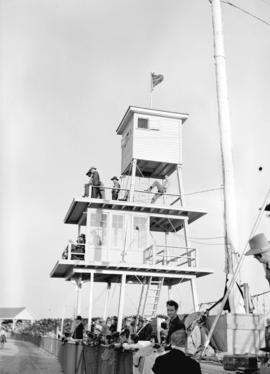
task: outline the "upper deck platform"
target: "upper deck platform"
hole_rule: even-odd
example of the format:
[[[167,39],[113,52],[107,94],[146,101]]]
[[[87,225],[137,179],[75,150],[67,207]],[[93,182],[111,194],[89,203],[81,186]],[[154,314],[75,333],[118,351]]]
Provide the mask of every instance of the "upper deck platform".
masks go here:
[[[65,278],[67,281],[80,276],[82,280],[89,280],[89,275],[92,271],[95,275],[95,282],[112,282],[119,283],[121,280],[121,276],[124,272],[127,276],[127,283],[141,283],[142,278],[147,277],[151,277],[164,278],[164,285],[173,285],[187,281],[195,277],[197,278],[214,273],[212,270],[186,266],[185,267],[153,265],[140,264],[113,263],[94,261],[87,263],[83,261],[65,260],[59,260],[49,275],[54,278]]]
[[[76,197],[72,202],[64,219],[64,222],[68,224],[75,224],[86,225],[86,214],[87,208],[110,210],[126,212],[131,212],[146,213],[150,215],[150,231],[163,231],[165,230],[169,232],[179,231],[183,227],[183,223],[186,219],[189,224],[206,214],[206,212],[189,210],[182,207],[168,206],[164,206],[157,204],[134,202],[114,200],[90,198],[90,197],[83,198],[81,197]]]

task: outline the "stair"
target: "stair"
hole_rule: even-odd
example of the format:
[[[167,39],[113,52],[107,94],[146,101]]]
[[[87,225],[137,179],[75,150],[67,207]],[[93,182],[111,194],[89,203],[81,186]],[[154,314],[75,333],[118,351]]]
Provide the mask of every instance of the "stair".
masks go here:
[[[151,319],[155,317],[156,317],[158,305],[160,297],[162,286],[163,286],[164,278],[159,278],[161,279],[155,280],[158,278],[149,277],[149,278],[148,282],[143,282],[142,287],[141,294],[138,308],[136,320],[138,321],[139,316],[143,316],[144,318]]]

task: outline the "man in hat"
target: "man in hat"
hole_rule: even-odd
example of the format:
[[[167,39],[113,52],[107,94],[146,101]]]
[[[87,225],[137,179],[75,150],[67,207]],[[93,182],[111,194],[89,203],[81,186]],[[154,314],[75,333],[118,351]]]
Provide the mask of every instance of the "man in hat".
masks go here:
[[[91,195],[92,198],[96,198],[100,197],[100,186],[101,184],[99,174],[96,167],[92,166],[88,171],[86,174],[89,178],[89,182],[84,186],[85,189],[83,197],[88,197],[89,195],[89,191],[90,185],[92,186]]]
[[[82,340],[83,338],[84,326],[82,321],[82,317],[81,316],[77,316],[75,323],[73,327],[72,338],[78,340]]]
[[[113,181],[112,196],[112,200],[118,200],[118,197],[120,189],[119,179],[115,176],[114,175],[111,179],[112,183]]]
[[[270,286],[270,242],[266,240],[268,239],[266,237],[263,233],[261,233],[254,236],[249,240],[250,250],[246,252],[245,256],[253,255],[259,262],[263,264],[265,270],[266,278],[268,281]]]

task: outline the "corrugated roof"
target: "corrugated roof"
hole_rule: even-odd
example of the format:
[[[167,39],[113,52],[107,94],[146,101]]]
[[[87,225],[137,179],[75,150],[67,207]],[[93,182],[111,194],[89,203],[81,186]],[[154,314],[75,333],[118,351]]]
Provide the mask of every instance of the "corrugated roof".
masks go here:
[[[18,307],[16,308],[0,308],[0,318],[3,319],[10,319],[14,318],[20,313],[27,308],[23,307]]]

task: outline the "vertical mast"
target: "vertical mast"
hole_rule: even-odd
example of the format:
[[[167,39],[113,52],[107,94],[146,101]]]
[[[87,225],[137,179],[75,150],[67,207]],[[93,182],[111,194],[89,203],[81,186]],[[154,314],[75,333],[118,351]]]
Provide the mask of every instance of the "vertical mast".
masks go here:
[[[233,274],[235,269],[238,257],[237,248],[238,248],[237,227],[237,222],[235,202],[234,177],[232,153],[231,130],[231,126],[228,95],[225,54],[223,35],[222,15],[221,10],[221,4],[220,0],[210,0],[212,11],[212,16],[214,40],[214,52],[216,76],[216,81],[219,123],[220,141],[224,195],[224,217],[225,239],[225,249],[226,271],[227,274]],[[235,312],[237,305],[232,290],[230,306],[232,312]]]

